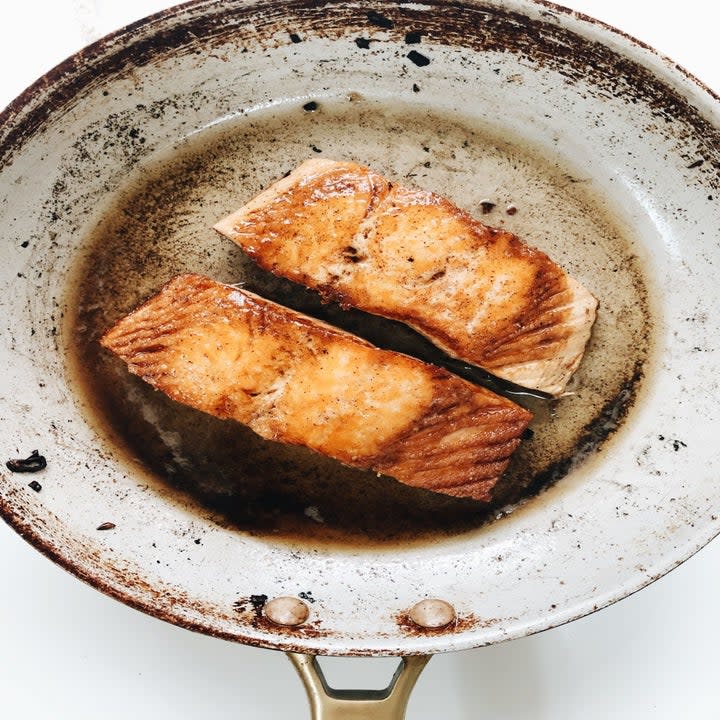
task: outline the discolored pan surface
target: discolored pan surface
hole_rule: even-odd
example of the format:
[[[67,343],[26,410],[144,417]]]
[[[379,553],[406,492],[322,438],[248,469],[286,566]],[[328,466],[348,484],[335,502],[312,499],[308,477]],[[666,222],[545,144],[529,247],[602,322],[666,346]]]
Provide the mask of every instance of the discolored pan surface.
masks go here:
[[[10,361],[2,378],[3,422],[13,458],[38,447],[48,459],[40,494],[2,472],[0,515],[44,553],[96,587],[144,611],[190,628],[267,647],[342,654],[403,654],[469,648],[525,635],[572,620],[626,596],[680,563],[718,532],[716,406],[718,367],[711,339],[718,325],[716,284],[720,131],[717,126],[717,96],[644,45],[552,4],[519,0],[505,2],[355,3],[302,0],[218,3],[204,0],[180,6],[100,41],[49,73],[0,114],[0,172],[6,194],[0,207],[7,251],[0,273],[5,328],[0,343]],[[536,411],[535,434],[515,460],[501,504],[562,479],[500,522],[481,524],[517,506],[484,513],[475,507],[430,507],[420,498],[391,497],[384,478],[349,477],[344,507],[311,505],[326,482],[337,488],[336,467],[320,467],[275,447],[258,448],[240,432],[218,442],[220,458],[199,454],[198,446],[217,431],[139,397],[95,352],[91,336],[156,290],[171,274],[192,269],[231,282],[244,277],[251,288],[411,350],[417,341],[394,327],[378,328],[256,273],[243,257],[220,245],[208,227],[311,154],[352,158],[400,180],[443,193],[488,223],[505,227],[547,251],[602,300],[600,320],[572,397]],[[309,592],[316,601],[310,626],[291,633],[264,625],[242,600]],[[452,601],[463,621],[443,635],[409,634],[403,622],[409,608],[428,594]],[[218,467],[239,471],[242,481],[215,473]],[[117,526],[111,533],[94,530],[109,519]]]
[[[91,250],[79,274],[72,348],[75,368],[93,368],[76,372],[100,422],[131,457],[139,458],[157,483],[181,490],[187,498],[218,514],[226,525],[262,535],[302,542],[379,543],[426,541],[473,529],[566,475],[583,458],[598,452],[633,402],[647,352],[649,335],[646,290],[631,238],[601,200],[584,190],[569,168],[547,161],[538,150],[497,134],[471,118],[437,113],[431,109],[363,98],[356,94],[314,103],[311,110],[297,102],[254,113],[196,135],[171,154],[153,159],[111,199],[90,241]],[[256,194],[266,183],[294,167],[298,158],[326,153],[371,163],[390,177],[444,193],[489,224],[511,229],[558,260],[601,299],[601,308],[589,349],[567,397],[552,402],[520,397],[537,416],[529,433],[489,506],[409,489],[390,479],[347,468],[305,450],[265,441],[240,425],[211,418],[174,403],[129,375],[123,366],[99,347],[98,338],[108,327],[176,273],[199,272],[225,282],[242,283],[247,289],[355,332],[377,344],[437,362],[442,354],[405,326],[319,302],[317,295],[262,271],[233,244],[218,238],[211,228],[216,219]],[[483,214],[483,203],[490,197],[496,206]]]

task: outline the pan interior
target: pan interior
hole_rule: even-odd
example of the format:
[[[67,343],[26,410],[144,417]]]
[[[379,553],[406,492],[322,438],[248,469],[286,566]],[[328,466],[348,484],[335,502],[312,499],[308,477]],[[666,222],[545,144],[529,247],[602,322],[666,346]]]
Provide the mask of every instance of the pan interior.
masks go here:
[[[433,110],[430,106],[351,94],[339,96],[286,101],[209,126],[145,160],[97,211],[97,221],[84,239],[87,251],[75,267],[67,338],[73,376],[82,389],[93,420],[136,471],[138,461],[153,492],[173,497],[224,526],[279,541],[354,546],[433,541],[475,529],[510,512],[590,458],[601,454],[635,400],[651,338],[649,302],[639,249],[626,221],[578,164],[466,115]],[[490,200],[495,207],[481,218],[486,224],[509,229],[550,255],[600,299],[598,320],[582,364],[562,400],[532,403],[533,433],[516,454],[491,507],[408,488],[388,478],[347,468],[309,451],[264,441],[242,425],[210,417],[175,403],[128,373],[124,365],[100,348],[97,338],[116,321],[177,273],[200,272],[224,282],[233,283],[379,342],[392,336],[395,346],[411,354],[424,353],[412,331],[368,315],[321,304],[315,294],[261,271],[236,246],[214,234],[211,225],[310,156],[357,160],[400,182],[439,192],[480,218],[482,201]]]

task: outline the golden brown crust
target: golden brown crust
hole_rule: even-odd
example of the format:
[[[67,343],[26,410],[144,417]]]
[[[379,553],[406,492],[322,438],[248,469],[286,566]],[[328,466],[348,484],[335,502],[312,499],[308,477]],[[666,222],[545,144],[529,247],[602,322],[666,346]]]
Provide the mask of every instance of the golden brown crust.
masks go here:
[[[519,384],[559,395],[580,361],[595,317],[596,300],[543,253],[526,245],[510,233],[485,226],[437,194],[393,184],[371,170],[355,163],[313,159],[215,226],[217,230],[240,245],[262,268],[318,290],[325,298],[409,324],[452,355],[475,364]]]
[[[172,280],[156,295],[120,321],[103,336],[101,343],[125,361],[133,372],[175,400],[216,416],[244,422],[264,438],[306,446],[353,466],[382,472],[412,486],[487,501],[532,415],[512,402],[439,369],[401,354],[381,350],[356,337],[241,290],[195,275],[185,275]]]

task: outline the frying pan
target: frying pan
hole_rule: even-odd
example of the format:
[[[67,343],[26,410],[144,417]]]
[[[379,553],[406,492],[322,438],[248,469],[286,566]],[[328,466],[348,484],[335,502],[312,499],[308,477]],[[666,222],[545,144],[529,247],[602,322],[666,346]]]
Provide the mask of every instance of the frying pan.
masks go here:
[[[26,477],[3,473],[0,497],[4,516],[24,537],[77,575],[132,605],[186,627],[262,646],[306,653],[419,655],[478,646],[552,627],[626,596],[679,563],[717,533],[713,401],[718,392],[711,334],[717,327],[718,298],[711,267],[717,262],[718,100],[681,71],[629,39],[551,6],[530,4],[374,5],[374,10],[343,4],[242,4],[220,7],[202,3],[182,7],[94,45],[48,75],[4,112],[1,141],[7,259],[3,271],[4,352],[12,359],[3,384],[3,423],[19,448],[40,447],[48,459],[40,494],[28,489]],[[497,510],[494,523],[473,509],[440,506],[373,485],[374,508],[387,491],[395,495],[384,518],[364,505],[362,523],[337,527],[308,478],[334,480],[341,471],[296,455],[270,465],[274,477],[252,477],[259,491],[296,482],[314,503],[304,505],[291,490],[274,494],[274,508],[249,497],[255,517],[221,501],[238,480],[177,476],[185,426],[166,428],[154,415],[140,435],[161,426],[166,466],[152,465],[156,440],[142,448],[108,388],[88,375],[113,377],[87,338],[91,316],[117,313],[187,264],[223,279],[256,283],[290,302],[313,302],[256,275],[242,258],[230,255],[205,228],[248,194],[315,150],[360,158],[393,176],[438,189],[472,209],[486,196],[520,208],[517,214],[490,217],[546,248],[601,297],[604,313],[573,396],[539,419],[537,447],[524,456],[530,500]],[[311,610],[309,622],[289,630],[268,622],[261,599],[302,593]],[[431,596],[451,602],[458,619],[443,629],[425,630],[407,618],[413,604]],[[343,476],[351,493],[371,479]],[[573,452],[548,453],[548,436]],[[447,526],[428,526],[428,515],[439,511]],[[262,451],[243,435],[233,439],[256,454]],[[146,414],[164,410],[142,400]],[[114,531],[95,530],[110,517]]]

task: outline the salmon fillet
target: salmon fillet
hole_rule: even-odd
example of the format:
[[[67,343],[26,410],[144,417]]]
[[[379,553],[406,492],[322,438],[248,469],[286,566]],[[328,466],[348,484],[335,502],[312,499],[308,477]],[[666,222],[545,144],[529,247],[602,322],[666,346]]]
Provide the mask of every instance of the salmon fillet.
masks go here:
[[[450,355],[479,366],[500,377],[526,387],[560,396],[582,358],[596,314],[597,300],[545,254],[524,244],[514,234],[485,226],[439,195],[393,183],[366,167],[352,163],[313,158],[214,226],[216,230],[242,247],[262,268],[319,291],[324,298],[408,324]]]
[[[110,329],[100,343],[126,362],[130,371],[179,402],[221,418],[230,418],[247,425],[265,439],[305,446],[348,465],[376,471],[413,486],[450,495],[487,501],[532,416],[529,412],[510,401],[436,367],[399,353],[381,350],[352,335],[234,287],[197,275],[182,275],[171,281],[157,294]]]

